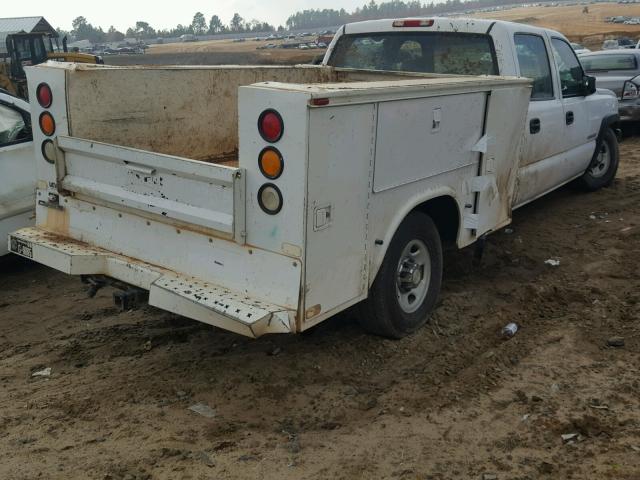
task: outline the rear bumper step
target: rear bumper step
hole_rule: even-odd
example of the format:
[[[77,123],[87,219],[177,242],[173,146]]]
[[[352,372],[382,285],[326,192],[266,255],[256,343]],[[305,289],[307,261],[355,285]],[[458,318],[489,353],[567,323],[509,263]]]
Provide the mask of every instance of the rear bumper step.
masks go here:
[[[291,333],[293,328],[295,312],[279,306],[256,300],[218,285],[171,271],[136,260],[37,228],[24,228],[9,235],[9,251],[71,275],[104,275],[149,290],[149,304],[168,311],[250,337],[258,337],[267,333]]]

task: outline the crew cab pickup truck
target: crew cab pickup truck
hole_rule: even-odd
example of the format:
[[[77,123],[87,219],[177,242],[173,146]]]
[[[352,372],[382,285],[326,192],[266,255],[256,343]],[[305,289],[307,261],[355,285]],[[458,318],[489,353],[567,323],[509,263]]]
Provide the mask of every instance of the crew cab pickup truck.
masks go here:
[[[558,33],[508,23],[470,20],[406,19],[349,24],[338,31],[321,66],[279,67],[106,67],[82,65],[45,65],[28,69],[38,163],[37,226],[14,232],[8,240],[12,251],[72,275],[81,275],[95,286],[111,280],[148,290],[151,305],[248,336],[279,332],[301,332],[356,304],[365,329],[397,339],[426,323],[441,288],[444,242],[463,248],[511,222],[512,207],[519,206],[575,178],[590,190],[609,184],[617,167],[617,142],[608,125],[616,119],[616,97],[596,91],[593,79],[585,76],[567,41]]]

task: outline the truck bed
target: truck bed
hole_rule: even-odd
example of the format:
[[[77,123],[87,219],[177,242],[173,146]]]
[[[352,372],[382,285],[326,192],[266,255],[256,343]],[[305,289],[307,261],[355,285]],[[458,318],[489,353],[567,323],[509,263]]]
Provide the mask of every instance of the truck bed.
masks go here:
[[[405,78],[412,75],[400,73],[341,70],[322,66],[266,66],[110,67],[86,65],[78,65],[66,71],[66,81],[68,96],[69,134],[74,137],[229,166],[238,166],[238,87],[263,82],[273,82],[302,85]]]

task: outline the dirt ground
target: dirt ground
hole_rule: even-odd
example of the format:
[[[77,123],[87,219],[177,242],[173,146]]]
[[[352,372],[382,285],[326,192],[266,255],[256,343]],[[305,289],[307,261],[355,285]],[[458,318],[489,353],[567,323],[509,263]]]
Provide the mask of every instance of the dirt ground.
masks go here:
[[[490,237],[481,267],[472,267],[472,249],[446,252],[444,290],[430,325],[408,339],[393,341],[366,335],[346,313],[300,336],[267,336],[254,341],[148,307],[120,313],[113,306],[109,288],[89,300],[79,279],[9,256],[0,262],[0,478],[5,479],[355,479],[639,479],[640,471],[640,137],[630,137],[621,146],[621,166],[614,186],[589,195],[566,187],[516,212],[512,226]],[[500,327],[514,320],[521,329],[510,341],[500,338]],[[624,337],[623,347],[607,346],[610,337]],[[188,410],[200,403],[208,417]],[[51,367],[50,377],[32,375]],[[547,259],[559,260],[559,267],[545,264]]]
[[[127,55],[105,56],[105,63],[116,65],[155,64],[168,65],[172,64],[183,65],[213,65],[236,64],[301,64],[310,63],[317,57],[324,55],[326,49],[311,49],[307,50],[293,49],[257,49],[258,46],[263,46],[268,43],[282,44],[282,41],[258,41],[248,40],[244,42],[234,42],[230,40],[212,40],[210,41],[164,44],[151,46],[144,55]],[[316,37],[303,39],[311,42]]]

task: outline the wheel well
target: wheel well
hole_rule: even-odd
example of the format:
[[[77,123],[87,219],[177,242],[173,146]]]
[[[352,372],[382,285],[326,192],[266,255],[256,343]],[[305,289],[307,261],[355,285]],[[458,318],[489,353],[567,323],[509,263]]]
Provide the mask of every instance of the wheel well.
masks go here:
[[[456,201],[450,196],[441,196],[427,201],[415,207],[413,211],[419,211],[429,215],[434,222],[439,232],[441,238],[444,244],[456,243],[460,223],[460,219],[458,207]]]

